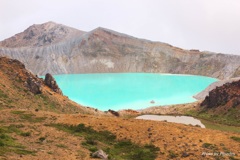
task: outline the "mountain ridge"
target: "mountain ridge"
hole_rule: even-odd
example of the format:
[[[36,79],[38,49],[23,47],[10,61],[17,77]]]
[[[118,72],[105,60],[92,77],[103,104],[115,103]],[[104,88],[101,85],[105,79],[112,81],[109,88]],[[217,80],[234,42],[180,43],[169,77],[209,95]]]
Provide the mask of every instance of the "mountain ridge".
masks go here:
[[[20,60],[24,63],[29,70],[38,75],[43,75],[47,73],[58,74],[98,73],[140,72],[161,73],[188,74],[208,76],[222,79],[226,79],[240,76],[240,56],[235,55],[219,54],[205,52],[201,52],[198,50],[185,50],[166,43],[158,42],[136,38],[128,35],[100,27],[97,28],[89,32],[78,32],[77,29],[66,35],[62,35],[59,29],[59,26],[64,26],[51,22],[40,25],[36,25],[42,30],[42,28],[51,28],[51,26],[56,26],[49,32],[44,31],[34,36],[39,37],[53,33],[54,31],[55,39],[48,39],[49,37],[41,39],[36,38],[33,40],[20,39],[11,45],[11,38],[5,40],[0,43],[0,55]],[[29,34],[26,30],[22,33],[22,37],[29,35]],[[78,34],[73,35],[76,31]],[[45,39],[46,43],[42,43]],[[22,45],[26,42],[27,45]],[[15,48],[10,48],[12,46]]]
[[[68,39],[75,36],[80,36],[84,34],[85,32],[77,29],[60,24],[50,21],[42,24],[34,24],[30,26],[25,30],[24,31],[4,40],[0,42],[0,46],[6,47],[8,48],[29,47],[37,47],[49,45],[59,42],[60,42],[64,39]]]

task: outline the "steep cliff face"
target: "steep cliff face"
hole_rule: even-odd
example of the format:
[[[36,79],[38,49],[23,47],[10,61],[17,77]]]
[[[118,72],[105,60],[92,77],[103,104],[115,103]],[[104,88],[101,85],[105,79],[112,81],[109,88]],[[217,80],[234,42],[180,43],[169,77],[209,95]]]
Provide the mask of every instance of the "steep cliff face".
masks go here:
[[[69,34],[64,37],[57,24],[53,23],[47,24],[44,26],[50,26],[52,33],[54,29],[54,36],[59,38],[48,41],[48,37],[46,43],[42,43],[46,40],[39,38],[25,39],[23,38],[18,41],[12,42],[13,37],[0,43],[0,55],[6,55],[12,58],[18,59],[24,63],[26,67],[36,74],[43,75],[49,72],[53,74],[76,73],[128,72],[142,72],[165,73],[190,74],[209,76],[223,79],[240,76],[239,67],[240,69],[240,56],[200,52],[197,50],[185,50],[163,43],[150,41],[136,38],[110,30],[102,28],[98,28],[92,31],[86,33],[82,32],[78,34]],[[35,30],[31,28],[38,28],[43,25],[35,25],[23,32],[21,37],[24,37],[29,34],[29,30]],[[40,37],[50,32],[42,30],[35,37]],[[70,33],[75,33],[75,30]]]

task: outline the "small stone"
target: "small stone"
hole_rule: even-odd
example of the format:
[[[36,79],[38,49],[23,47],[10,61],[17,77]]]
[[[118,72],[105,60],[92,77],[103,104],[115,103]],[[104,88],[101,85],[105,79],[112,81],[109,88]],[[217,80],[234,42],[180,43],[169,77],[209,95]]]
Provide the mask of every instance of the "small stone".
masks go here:
[[[92,156],[94,158],[100,158],[106,160],[108,159],[108,155],[102,150],[100,148],[99,150],[93,153]]]
[[[188,157],[189,155],[187,152],[183,152],[181,157]]]

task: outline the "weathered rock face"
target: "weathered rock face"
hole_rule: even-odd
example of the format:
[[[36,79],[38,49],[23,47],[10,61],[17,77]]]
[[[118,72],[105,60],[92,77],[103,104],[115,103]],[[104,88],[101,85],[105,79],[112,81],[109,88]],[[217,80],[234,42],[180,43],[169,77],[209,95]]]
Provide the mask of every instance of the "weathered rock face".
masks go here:
[[[43,24],[37,25],[33,25],[26,29],[24,32],[17,34],[14,36],[1,42],[0,41],[0,46],[9,47],[7,48],[27,47],[36,47],[45,46],[61,42],[63,39],[66,40],[73,37],[80,36],[85,33],[85,32],[59,24],[57,24],[53,22],[48,22]]]
[[[27,85],[27,87],[32,93],[37,94],[41,94],[42,93],[42,89],[41,82],[37,81],[31,77],[28,77],[26,87]]]
[[[61,90],[58,86],[55,79],[54,78],[51,74],[47,73],[45,76],[45,80],[44,81],[45,85],[46,85],[50,88],[55,92],[62,95],[62,91]]]
[[[11,80],[20,82],[24,82],[24,87],[25,87],[34,94],[41,94],[42,92],[42,87],[43,81],[35,76],[30,72],[26,70],[24,64],[17,60],[13,59],[9,59],[5,57],[0,57],[0,70],[7,74],[10,81]],[[11,66],[11,68],[8,67]]]
[[[209,92],[209,94],[201,104],[201,106],[205,106],[208,108],[215,108],[221,106],[226,106],[230,108],[232,107],[234,108],[239,107],[240,109],[240,80],[230,83],[227,83],[220,87],[218,87],[215,89]]]
[[[46,73],[59,74],[85,73],[138,72],[163,73],[188,74],[201,75],[225,79],[232,77],[236,77],[240,76],[240,56],[233,55],[217,54],[205,52],[200,52],[197,50],[184,50],[164,43],[154,42],[136,38],[103,28],[98,28],[90,32],[85,33],[83,32],[73,35],[76,30],[73,31],[65,26],[53,23],[40,25],[36,25],[29,28],[26,30],[33,30],[34,36],[28,31],[24,31],[18,39],[15,35],[16,41],[13,37],[4,41],[0,42],[0,55],[4,55],[22,61],[26,66],[30,70],[34,73],[40,75],[45,75]],[[40,37],[45,34],[49,35],[44,38],[23,38],[26,37]],[[47,28],[52,28],[46,31],[36,28],[44,28],[40,26],[44,26]],[[69,31],[65,34],[62,34],[61,27]],[[54,38],[49,37],[53,31]],[[35,32],[35,30],[39,30],[39,32]],[[60,35],[67,35],[65,37]]]

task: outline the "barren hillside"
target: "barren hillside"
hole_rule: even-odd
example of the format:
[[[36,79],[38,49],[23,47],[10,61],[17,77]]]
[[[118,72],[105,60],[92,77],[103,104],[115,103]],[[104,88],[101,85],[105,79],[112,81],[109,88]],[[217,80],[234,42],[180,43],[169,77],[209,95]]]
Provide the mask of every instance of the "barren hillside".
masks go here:
[[[100,27],[89,32],[84,32],[51,22],[40,25],[33,25],[23,32],[1,42],[0,43],[0,55],[8,56],[19,60],[23,62],[29,70],[31,70],[34,74],[43,75],[49,72],[53,74],[78,73],[126,72],[142,72],[165,73],[190,74],[208,76],[223,79],[240,76],[240,56],[233,55],[219,54],[207,52],[201,52],[197,50],[184,50],[165,43],[151,41],[140,39]]]

